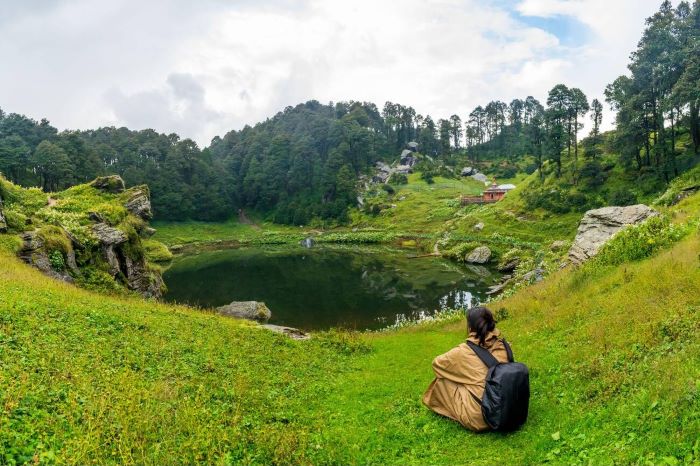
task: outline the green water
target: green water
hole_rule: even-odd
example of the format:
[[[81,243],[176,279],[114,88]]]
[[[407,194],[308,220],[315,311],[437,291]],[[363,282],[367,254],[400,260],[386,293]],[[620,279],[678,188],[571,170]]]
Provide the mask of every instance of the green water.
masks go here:
[[[310,249],[286,246],[271,248],[250,248],[208,252],[177,259],[163,275],[169,290],[165,300],[208,307],[216,307],[235,301],[264,301],[272,311],[271,323],[309,330],[337,327],[360,329],[376,329],[391,325],[401,319],[415,319],[429,315],[437,310],[467,307],[484,299],[486,289],[498,280],[499,276],[486,268],[477,266],[463,266],[438,258],[408,258],[413,252],[379,247],[314,247]]]

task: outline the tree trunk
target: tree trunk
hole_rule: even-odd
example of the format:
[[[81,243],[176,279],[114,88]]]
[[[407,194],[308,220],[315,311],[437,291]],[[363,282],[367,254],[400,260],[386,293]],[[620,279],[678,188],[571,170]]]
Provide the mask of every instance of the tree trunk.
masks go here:
[[[674,111],[675,110],[671,109],[670,117],[671,127],[671,151],[670,155],[671,163],[674,175],[674,177],[678,177],[678,170],[676,164],[676,155],[675,151],[676,141],[675,134],[674,115]]]
[[[690,105],[689,121],[690,123],[690,131],[694,146],[694,152],[697,154],[700,150],[700,102],[692,102]]]

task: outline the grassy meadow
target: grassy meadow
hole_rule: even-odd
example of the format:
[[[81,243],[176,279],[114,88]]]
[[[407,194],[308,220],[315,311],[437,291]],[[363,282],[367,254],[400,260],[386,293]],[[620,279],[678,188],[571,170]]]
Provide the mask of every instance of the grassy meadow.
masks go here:
[[[696,227],[688,229],[682,239],[653,249],[651,258],[614,265],[598,260],[577,270],[566,269],[491,306],[500,318],[499,326],[512,344],[517,358],[530,366],[532,393],[530,419],[523,429],[511,434],[473,434],[421,407],[420,398],[431,379],[430,360],[465,339],[465,323],[461,317],[396,330],[373,333],[324,332],[309,341],[292,341],[242,322],[199,310],[147,301],[135,297],[105,296],[47,279],[12,256],[17,241],[3,235],[0,261],[0,464],[176,464],[200,462],[211,464],[504,464],[697,464],[700,457],[700,343],[696,337],[700,320],[700,241]],[[700,196],[689,197],[673,209],[676,222],[697,218]]]

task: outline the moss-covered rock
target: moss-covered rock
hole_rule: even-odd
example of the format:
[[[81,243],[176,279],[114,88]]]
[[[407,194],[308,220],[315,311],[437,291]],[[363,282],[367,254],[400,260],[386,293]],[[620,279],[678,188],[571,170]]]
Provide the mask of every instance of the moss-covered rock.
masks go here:
[[[24,189],[0,178],[0,193],[6,193],[5,211],[11,213],[9,222],[4,222],[6,233],[21,235],[22,243],[20,257],[52,277],[76,283],[83,286],[111,291],[130,290],[148,297],[159,298],[166,291],[159,268],[151,265],[142,240],[153,234],[147,222],[151,217],[150,193],[147,186],[140,186],[126,190],[123,181],[117,176],[100,177],[89,184],[75,186],[50,196],[33,189]],[[148,240],[149,249],[154,260],[169,260],[167,248],[156,241]]]

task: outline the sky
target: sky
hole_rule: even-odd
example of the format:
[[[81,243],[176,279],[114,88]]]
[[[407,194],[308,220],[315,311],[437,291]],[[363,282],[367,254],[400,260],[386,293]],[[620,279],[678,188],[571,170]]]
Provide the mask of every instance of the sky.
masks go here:
[[[373,101],[381,108],[386,100],[412,106],[422,115],[430,114],[435,120],[457,114],[464,119],[474,107],[497,99],[506,101],[531,95],[545,102],[548,90],[558,83],[580,88],[590,97],[602,100],[604,87],[626,71],[628,59],[642,33],[645,18],[656,12],[662,0],[259,0],[109,0],[0,0],[0,108],[37,119],[46,118],[59,129],[87,129],[102,126],[126,126],[132,129],[149,128],[194,139],[203,148],[215,136],[259,122],[290,106],[313,99],[324,102],[347,100]],[[614,119],[606,105],[604,128],[610,128]]]

